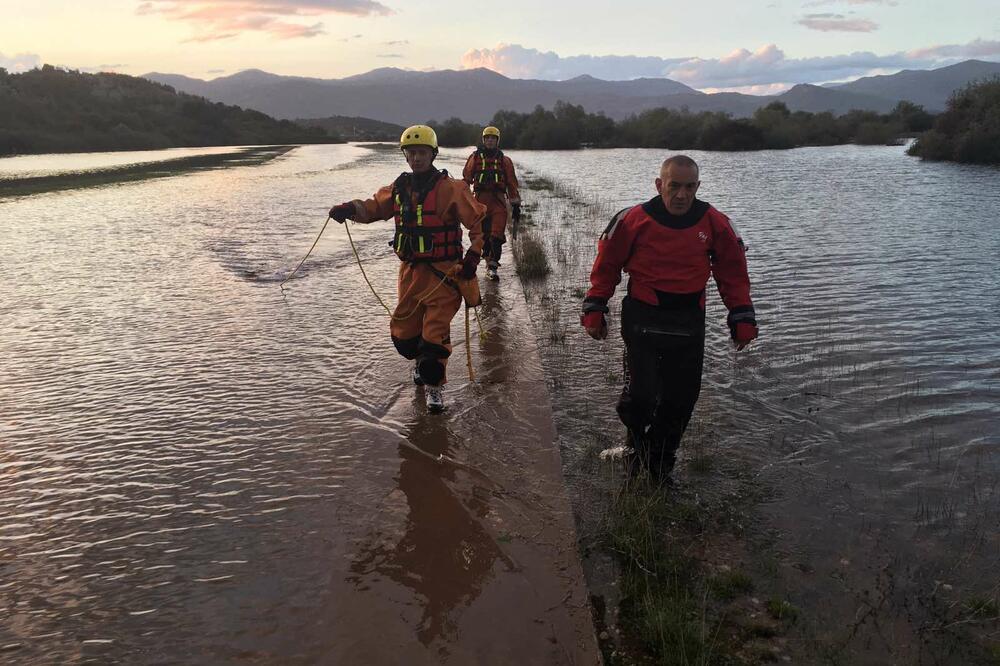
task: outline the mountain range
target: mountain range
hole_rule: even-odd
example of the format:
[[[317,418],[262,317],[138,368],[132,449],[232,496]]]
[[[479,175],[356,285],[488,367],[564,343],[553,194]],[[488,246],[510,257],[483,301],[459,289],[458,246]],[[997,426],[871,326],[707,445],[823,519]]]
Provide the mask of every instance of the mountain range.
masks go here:
[[[759,96],[736,93],[704,93],[667,78],[646,78],[624,81],[606,81],[585,75],[564,81],[512,79],[485,68],[420,72],[391,68],[381,68],[339,80],[284,76],[253,69],[207,81],[173,74],[149,73],[143,77],[213,101],[257,110],[280,119],[323,118],[336,115],[368,118],[400,125],[456,117],[471,123],[487,122],[498,109],[529,112],[538,104],[550,109],[559,100],[582,106],[589,112],[603,112],[616,121],[647,109],[663,107],[693,111],[722,111],[737,117],[748,117],[758,108],[778,100],[794,111],[846,113],[854,108],[886,113],[902,100],[912,101],[935,113],[943,110],[951,93],[975,81],[1000,76],[1000,63],[970,60],[933,70],[907,70],[891,75],[862,78],[848,83],[824,86],[800,84],[779,95]]]

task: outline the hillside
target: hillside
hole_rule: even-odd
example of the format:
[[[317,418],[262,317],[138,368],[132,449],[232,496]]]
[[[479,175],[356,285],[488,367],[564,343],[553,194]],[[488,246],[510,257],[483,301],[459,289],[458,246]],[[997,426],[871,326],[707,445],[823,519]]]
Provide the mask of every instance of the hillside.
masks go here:
[[[928,111],[937,112],[944,110],[948,100],[952,94],[970,84],[1000,75],[1000,63],[988,62],[976,60],[968,60],[957,64],[933,70],[905,70],[892,75],[865,77],[850,83],[839,85],[831,88],[838,91],[877,96],[893,100],[908,100],[925,107]]]
[[[180,147],[312,143],[327,143],[339,140],[320,128],[304,128],[289,121],[278,121],[258,111],[243,109],[176,92],[173,88],[139,78],[115,74],[88,74],[46,66],[20,74],[11,74],[0,68],[0,155],[26,153],[134,150]]]
[[[538,104],[551,110],[559,100],[617,120],[655,108],[726,113],[738,118],[750,117],[758,109],[778,100],[792,111],[829,112],[840,115],[855,109],[887,113],[901,100],[911,100],[931,110],[942,110],[952,92],[993,71],[1000,73],[1000,63],[970,61],[934,70],[905,72],[885,77],[873,77],[835,86],[799,85],[780,95],[758,96],[730,92],[707,94],[666,78],[648,78],[624,81],[607,81],[584,75],[565,81],[512,79],[487,69],[418,72],[386,67],[340,79],[322,79],[282,76],[252,70],[208,81],[152,72],[148,78],[212,100],[258,110],[278,118],[323,118],[333,116],[364,117],[403,126],[431,118],[457,118],[470,123],[484,123],[499,109],[529,114]]]

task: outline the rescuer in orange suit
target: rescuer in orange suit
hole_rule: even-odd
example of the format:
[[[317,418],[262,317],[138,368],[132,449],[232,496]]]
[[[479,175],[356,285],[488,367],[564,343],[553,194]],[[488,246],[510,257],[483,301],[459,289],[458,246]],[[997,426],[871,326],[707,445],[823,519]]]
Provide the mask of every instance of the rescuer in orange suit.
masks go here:
[[[455,279],[474,280],[483,247],[482,221],[487,208],[474,199],[464,182],[450,177],[446,171],[436,169],[432,164],[438,152],[436,131],[425,125],[414,125],[403,131],[399,145],[411,170],[403,173],[391,184],[381,188],[368,200],[355,200],[334,206],[329,216],[341,223],[348,219],[363,223],[395,219],[395,232],[391,245],[401,261],[398,276],[398,303],[390,321],[391,339],[401,356],[415,361],[413,376],[414,383],[425,387],[428,411],[441,412],[444,408],[442,387],[446,380],[446,364],[452,350],[450,335],[451,322],[463,302]],[[462,225],[468,230],[469,248],[463,254]]]
[[[476,199],[487,206],[487,216],[482,228],[486,238],[483,255],[487,262],[487,277],[491,280],[500,280],[497,271],[502,253],[502,247],[506,240],[505,232],[509,218],[519,222],[521,201],[516,177],[512,161],[499,150],[500,132],[497,127],[489,126],[483,130],[481,147],[469,156],[463,171],[463,178],[473,189]]]

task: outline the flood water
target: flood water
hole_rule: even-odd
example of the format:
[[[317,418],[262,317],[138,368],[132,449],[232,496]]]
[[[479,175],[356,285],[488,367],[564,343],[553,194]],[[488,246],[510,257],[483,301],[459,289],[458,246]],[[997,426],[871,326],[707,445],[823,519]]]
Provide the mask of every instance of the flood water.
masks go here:
[[[445,415],[431,417],[389,339],[387,318],[367,288],[342,227],[332,224],[309,260],[283,290],[278,285],[309,248],[333,203],[372,193],[404,169],[398,152],[340,145],[302,147],[257,166],[206,170],[162,179],[0,199],[0,546],[0,661],[7,663],[592,663],[594,644],[542,371],[519,285],[511,280],[485,294],[484,323],[492,332],[484,344],[473,337],[474,386],[466,376],[463,322],[456,318]],[[393,303],[397,260],[388,249],[391,222],[352,228],[361,259],[380,294]],[[443,157],[443,167],[460,170],[462,162]]]
[[[791,649],[800,660],[851,663],[966,663],[942,642],[957,625],[973,628],[984,645],[996,645],[996,622],[971,622],[961,609],[1000,597],[1000,301],[1000,229],[1000,169],[924,162],[906,156],[902,147],[840,147],[728,154],[691,152],[702,167],[700,196],[730,216],[745,238],[761,339],[737,355],[728,341],[724,309],[710,282],[706,363],[702,394],[677,473],[681,488],[700,498],[732,489],[707,487],[685,466],[694,456],[708,457],[714,466],[751,480],[762,499],[751,515],[732,513],[757,551],[758,596],[786,598],[801,610],[802,640],[819,642]],[[524,196],[553,265],[552,276],[526,288],[547,368],[560,438],[585,544],[599,540],[588,497],[601,496],[592,448],[620,444],[624,436],[613,409],[621,383],[616,297],[608,341],[592,342],[578,326],[579,306],[596,250],[595,240],[616,210],[654,197],[653,182],[665,153],[653,150],[597,150],[574,153],[524,152],[514,156],[522,168],[557,185]]]
[[[580,463],[596,442],[613,443],[621,432],[613,411],[621,352],[616,327],[602,344],[583,337],[576,321],[597,237],[612,212],[650,197],[661,151],[509,152],[522,172],[555,181],[557,191],[525,187],[525,201],[556,269],[548,281],[526,287],[533,320],[518,310],[521,286],[509,276],[486,296],[487,342],[473,342],[478,381],[468,384],[464,342],[455,342],[445,417],[429,417],[388,337],[386,319],[359,272],[344,230],[334,224],[293,281],[278,287],[312,242],[333,202],[370,194],[404,169],[397,151],[341,145],[302,147],[262,165],[0,200],[0,647],[6,662],[209,663],[236,661],[318,663],[504,663],[554,651],[544,663],[570,663],[575,619],[559,610],[567,604],[566,564],[535,543],[561,544],[558,524],[537,517],[561,512],[560,491],[523,472],[550,464],[508,443],[554,438],[535,337],[542,349],[563,457],[579,514],[587,514],[587,483]],[[777,591],[805,610],[803,622],[833,643],[845,638],[848,656],[889,654],[896,663],[911,663],[938,606],[997,596],[1000,547],[1000,250],[998,170],[918,162],[898,148],[843,147],[743,154],[691,153],[702,165],[703,197],[731,216],[746,240],[762,339],[737,356],[726,341],[723,308],[710,293],[705,381],[691,436],[725,464],[749,470],[768,493],[760,508]],[[389,224],[351,227],[363,262],[378,291],[392,302],[397,262],[387,248]],[[534,595],[538,611],[497,617],[496,608],[517,593]],[[465,151],[443,151],[439,166],[460,172]],[[465,340],[457,318],[452,339]]]

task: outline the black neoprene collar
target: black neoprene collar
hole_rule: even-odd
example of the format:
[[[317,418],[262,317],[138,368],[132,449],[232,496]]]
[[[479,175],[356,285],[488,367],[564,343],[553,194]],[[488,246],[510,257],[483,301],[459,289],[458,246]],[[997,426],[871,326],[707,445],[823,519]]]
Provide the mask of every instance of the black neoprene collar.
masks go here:
[[[706,214],[710,204],[696,198],[688,212],[683,215],[673,215],[666,208],[661,196],[659,195],[641,205],[644,211],[659,223],[672,229],[685,229],[694,225]]]

